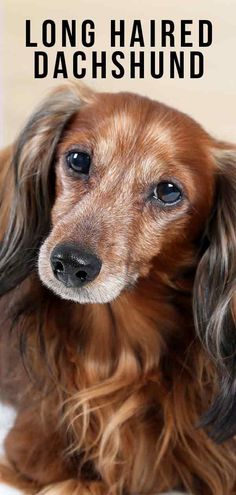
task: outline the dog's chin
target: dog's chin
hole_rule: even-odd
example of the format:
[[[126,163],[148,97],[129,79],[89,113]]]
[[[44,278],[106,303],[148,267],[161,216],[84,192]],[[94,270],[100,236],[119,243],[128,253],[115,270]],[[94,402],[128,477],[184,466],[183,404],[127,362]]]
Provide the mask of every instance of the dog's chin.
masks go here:
[[[95,304],[97,303],[102,304],[107,303],[115,299],[119,296],[123,289],[118,290],[118,289],[112,291],[108,293],[107,291],[102,288],[95,288],[91,289],[87,287],[75,289],[75,288],[58,287],[52,286],[55,284],[46,285],[57,295],[64,299],[68,300],[82,304]]]
[[[52,278],[47,278],[39,271],[40,279],[44,284],[58,296],[64,299],[76,302],[82,304],[93,304],[98,303],[102,304],[110,302],[118,297],[121,293],[127,286],[126,281],[122,278],[111,276],[107,277],[106,281],[98,283],[88,284],[87,286],[79,288],[72,288],[64,286],[64,284]]]

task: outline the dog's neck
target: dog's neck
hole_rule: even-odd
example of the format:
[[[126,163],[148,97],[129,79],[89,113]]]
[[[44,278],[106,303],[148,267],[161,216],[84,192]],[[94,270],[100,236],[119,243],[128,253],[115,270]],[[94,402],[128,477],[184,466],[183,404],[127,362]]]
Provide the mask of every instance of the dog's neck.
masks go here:
[[[81,305],[75,304],[71,306],[71,356],[81,368],[81,355],[91,377],[90,387],[94,380],[104,380],[116,373],[130,374],[132,369],[137,378],[141,376],[148,376],[157,371],[160,365],[160,360],[171,352],[173,356],[178,354],[177,360],[181,362],[181,357],[194,338],[193,331],[191,307],[191,299],[189,294],[178,293],[175,289],[169,287],[161,281],[155,283],[152,292],[150,281],[143,280],[131,291],[127,291],[118,298],[110,303]],[[92,373],[92,368],[96,369],[96,374]]]
[[[89,304],[83,305],[60,300],[44,289],[40,283],[36,285],[34,277],[33,285],[29,279],[23,284],[22,291],[16,290],[16,297],[8,296],[11,301],[11,313],[16,306],[23,304],[19,311],[21,320],[19,324],[20,332],[25,331],[29,338],[35,340],[35,345],[39,345],[37,325],[40,320],[42,326],[41,333],[45,342],[44,347],[48,353],[52,353],[52,344],[60,355],[65,367],[72,363],[73,368],[79,370],[79,387],[90,387],[111,377],[129,376],[133,380],[145,379],[160,371],[163,367],[169,369],[165,374],[169,376],[177,372],[177,367],[181,367],[184,360],[186,350],[194,339],[191,305],[191,291],[179,291],[166,280],[164,276],[156,276],[154,280],[142,279],[132,290],[126,291],[115,300],[106,304]],[[31,330],[24,329],[24,325],[31,325]],[[81,376],[85,376],[84,383],[81,383]],[[31,316],[25,319],[25,314]],[[164,364],[168,360],[168,367]]]

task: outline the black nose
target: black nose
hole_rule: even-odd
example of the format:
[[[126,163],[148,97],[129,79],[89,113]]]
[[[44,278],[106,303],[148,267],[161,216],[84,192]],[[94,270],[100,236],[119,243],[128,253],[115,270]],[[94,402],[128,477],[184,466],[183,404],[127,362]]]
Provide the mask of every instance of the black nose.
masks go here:
[[[93,254],[85,250],[80,249],[76,246],[72,244],[59,244],[53,249],[50,260],[53,272],[56,278],[60,281],[67,287],[80,287],[95,279],[100,272],[102,264],[100,259]]]

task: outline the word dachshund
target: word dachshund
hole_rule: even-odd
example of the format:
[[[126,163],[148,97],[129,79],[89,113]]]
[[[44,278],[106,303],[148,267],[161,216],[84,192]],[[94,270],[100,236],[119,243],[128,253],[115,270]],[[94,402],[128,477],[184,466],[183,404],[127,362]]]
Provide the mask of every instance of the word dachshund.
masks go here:
[[[55,78],[66,78],[73,77],[77,79],[88,77],[95,79],[103,79],[111,76],[116,79],[127,77],[132,79],[149,77],[159,79],[165,76],[171,78],[200,78],[204,75],[205,67],[204,50],[212,45],[213,35],[213,29],[211,21],[204,19],[196,21],[190,20],[180,20],[177,24],[172,20],[151,20],[146,24],[139,20],[135,20],[129,24],[124,20],[110,20],[109,26],[103,32],[106,38],[105,49],[101,49],[99,42],[101,38],[93,20],[84,20],[78,24],[76,20],[62,20],[59,26],[53,19],[47,19],[37,28],[40,32],[39,39],[35,38],[31,22],[28,18],[26,22],[25,37],[27,47],[34,48],[34,78],[46,78],[47,76]],[[66,52],[62,49],[66,48]]]

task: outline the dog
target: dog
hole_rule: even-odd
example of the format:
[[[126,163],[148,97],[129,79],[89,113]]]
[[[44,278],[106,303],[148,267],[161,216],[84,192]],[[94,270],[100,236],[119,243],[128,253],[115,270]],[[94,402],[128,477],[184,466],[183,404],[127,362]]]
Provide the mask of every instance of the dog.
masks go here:
[[[29,493],[56,495],[114,495],[155,494],[170,490],[179,490],[196,495],[232,495],[236,493],[235,411],[236,285],[236,146],[214,139],[189,116],[156,101],[131,93],[98,93],[84,86],[69,83],[52,92],[30,118],[14,144],[1,153],[1,236],[0,286],[1,350],[1,398],[16,409],[16,420],[5,441],[5,449],[13,479]]]

